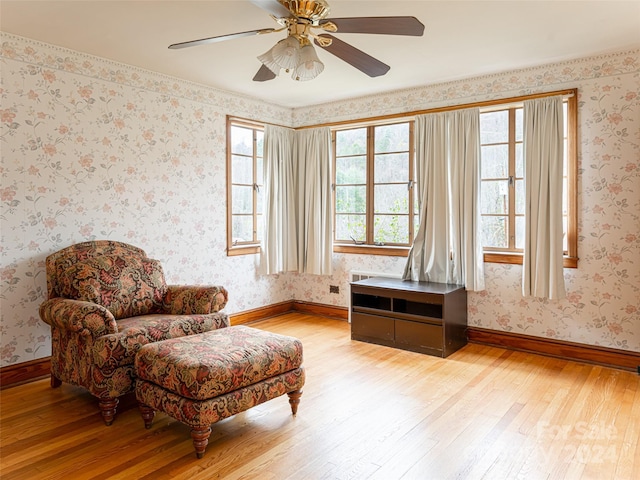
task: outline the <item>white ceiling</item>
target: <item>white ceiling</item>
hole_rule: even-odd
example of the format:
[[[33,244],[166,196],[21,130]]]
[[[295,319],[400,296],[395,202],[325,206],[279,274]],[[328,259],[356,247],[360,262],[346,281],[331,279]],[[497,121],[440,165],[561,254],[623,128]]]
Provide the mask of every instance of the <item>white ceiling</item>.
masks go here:
[[[418,1],[357,1],[329,0],[332,17],[381,16],[409,15],[417,17],[426,27],[424,37],[412,37],[358,34],[335,34],[341,39],[390,65],[391,69],[384,77],[370,78],[327,52],[318,51],[326,70],[318,77],[308,82],[294,82],[287,74],[265,83],[252,82],[252,78],[261,64],[256,58],[285,36],[284,32],[242,38],[179,50],[168,50],[169,44],[207,37],[277,26],[265,11],[246,1],[118,1],[82,0],[70,1],[0,0],[0,30],[222,89],[248,95],[288,107],[298,107],[525,67],[640,46],[640,0],[622,1]]]

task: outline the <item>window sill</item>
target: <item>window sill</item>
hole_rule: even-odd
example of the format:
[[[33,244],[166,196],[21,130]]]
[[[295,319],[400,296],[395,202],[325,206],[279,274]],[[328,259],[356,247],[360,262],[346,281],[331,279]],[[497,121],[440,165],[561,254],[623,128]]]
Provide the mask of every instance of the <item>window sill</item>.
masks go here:
[[[255,254],[260,253],[260,245],[248,245],[246,246],[239,246],[231,247],[227,248],[227,256],[237,256],[242,255]]]
[[[333,249],[334,253],[362,254],[371,255],[379,255],[392,256],[407,257],[410,247],[386,246],[365,245],[343,244],[334,244]]]
[[[484,262],[487,263],[521,264],[523,264],[523,254],[519,253],[507,252],[503,253],[499,252],[484,252]],[[576,257],[564,256],[563,261],[563,268],[577,268],[578,264],[578,258]]]
[[[385,246],[363,245],[335,244],[333,248],[333,253],[336,253],[396,256],[407,257],[410,249],[409,247],[393,247]],[[519,253],[506,252],[504,253],[498,252],[486,252],[484,255],[484,263],[523,264],[523,255]],[[563,268],[577,268],[578,264],[578,257],[564,256],[563,263]]]

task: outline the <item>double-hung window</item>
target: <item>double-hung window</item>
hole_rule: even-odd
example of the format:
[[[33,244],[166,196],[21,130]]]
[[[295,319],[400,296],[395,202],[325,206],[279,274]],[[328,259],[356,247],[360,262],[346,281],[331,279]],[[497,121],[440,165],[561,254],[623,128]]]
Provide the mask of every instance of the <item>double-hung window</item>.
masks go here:
[[[227,144],[227,199],[228,203],[227,216],[227,250],[229,255],[252,253],[258,253],[262,235],[262,197],[263,175],[263,144],[264,137],[263,126],[255,123],[229,118],[227,128],[228,135]]]
[[[416,219],[413,194],[414,190],[413,123],[407,121],[389,124],[353,127],[333,130],[334,157],[335,161],[334,197],[335,214],[334,251],[396,254],[394,247],[407,247],[412,243]]]

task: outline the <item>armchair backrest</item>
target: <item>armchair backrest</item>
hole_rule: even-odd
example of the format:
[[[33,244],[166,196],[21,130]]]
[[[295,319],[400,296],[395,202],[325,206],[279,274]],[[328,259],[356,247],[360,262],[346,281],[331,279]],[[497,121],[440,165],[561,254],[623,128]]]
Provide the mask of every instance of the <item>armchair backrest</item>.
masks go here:
[[[143,250],[125,243],[110,241],[95,241],[78,244],[68,247],[47,257],[47,278],[49,298],[59,297],[90,302],[106,307],[112,314],[117,319],[162,312],[164,298],[168,288],[166,284],[161,264],[156,260],[148,258]]]
[[[84,242],[72,245],[49,255],[46,259],[47,291],[49,299],[62,296],[61,293],[60,274],[65,270],[78,262],[84,261],[97,256],[108,255],[130,255],[135,257],[146,258],[147,256],[144,250],[134,246],[121,242],[106,240],[98,240]]]

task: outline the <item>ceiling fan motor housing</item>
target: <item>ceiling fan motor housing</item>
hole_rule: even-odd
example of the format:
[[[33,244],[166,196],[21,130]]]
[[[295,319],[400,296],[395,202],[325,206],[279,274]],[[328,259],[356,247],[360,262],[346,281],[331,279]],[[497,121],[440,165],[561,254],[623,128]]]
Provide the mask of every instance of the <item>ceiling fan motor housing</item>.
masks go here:
[[[296,17],[310,20],[315,26],[321,20],[327,17],[330,12],[329,6],[325,0],[279,0],[277,1],[290,11]]]

